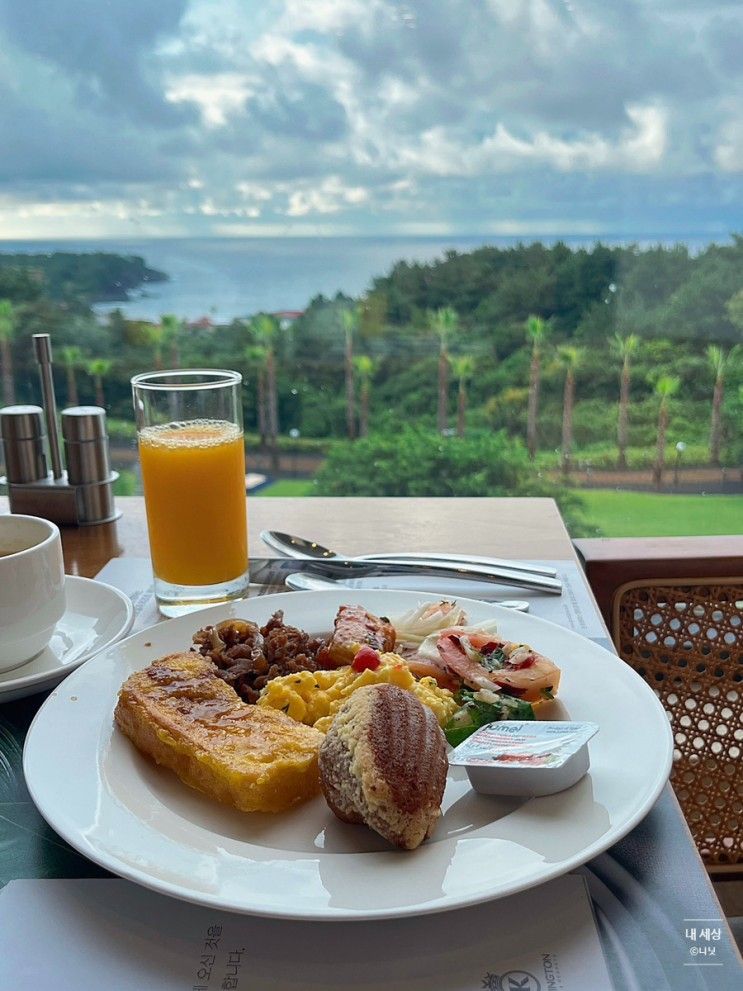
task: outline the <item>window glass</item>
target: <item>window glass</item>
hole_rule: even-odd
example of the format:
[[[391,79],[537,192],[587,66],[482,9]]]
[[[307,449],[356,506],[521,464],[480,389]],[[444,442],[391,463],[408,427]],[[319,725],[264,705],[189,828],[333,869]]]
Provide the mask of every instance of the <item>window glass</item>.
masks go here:
[[[263,0],[111,0],[104,16],[78,0],[57,0],[53,5],[4,4],[0,13],[3,154],[0,169],[0,402],[39,402],[30,333],[52,334],[59,404],[96,403],[106,406],[120,494],[141,492],[128,379],[137,372],[174,366],[235,368],[242,372],[251,489],[258,495],[555,495],[574,534],[636,535],[740,532],[743,512],[743,19],[741,4],[698,0]]]

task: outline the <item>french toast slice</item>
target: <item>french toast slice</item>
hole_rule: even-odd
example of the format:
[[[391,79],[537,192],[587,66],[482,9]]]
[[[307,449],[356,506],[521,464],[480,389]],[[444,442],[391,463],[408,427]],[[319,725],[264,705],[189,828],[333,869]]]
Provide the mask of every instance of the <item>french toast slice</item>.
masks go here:
[[[216,800],[244,811],[281,812],[319,792],[318,753],[324,735],[276,710],[245,704],[233,689],[217,676],[214,664],[194,653],[168,655],[129,677],[120,690],[114,717],[118,726],[140,751],[176,773],[184,783]]]

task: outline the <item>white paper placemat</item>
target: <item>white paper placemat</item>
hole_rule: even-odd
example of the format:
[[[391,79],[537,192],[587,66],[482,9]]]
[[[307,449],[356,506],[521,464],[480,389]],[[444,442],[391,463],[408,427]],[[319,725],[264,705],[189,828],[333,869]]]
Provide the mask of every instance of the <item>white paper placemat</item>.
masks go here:
[[[305,923],[236,916],[172,900],[120,880],[23,880],[11,882],[0,894],[0,953],[4,987],[53,989],[57,991],[141,991],[146,988],[161,991],[351,991],[541,991],[612,991],[584,878],[568,874],[538,888],[504,900],[454,912],[386,922],[364,923]]]

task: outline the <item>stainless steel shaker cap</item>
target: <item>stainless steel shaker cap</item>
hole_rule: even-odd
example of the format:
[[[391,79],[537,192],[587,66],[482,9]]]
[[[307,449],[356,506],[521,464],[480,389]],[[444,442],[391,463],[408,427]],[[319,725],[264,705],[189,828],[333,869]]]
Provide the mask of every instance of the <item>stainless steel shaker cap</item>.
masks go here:
[[[13,405],[0,408],[0,433],[5,441],[11,441],[43,437],[45,433],[44,424],[44,414],[41,407],[33,405]]]
[[[74,442],[83,442],[100,440],[107,438],[106,423],[106,414],[103,408],[96,406],[78,406],[64,409],[61,414],[62,433],[65,441]]]

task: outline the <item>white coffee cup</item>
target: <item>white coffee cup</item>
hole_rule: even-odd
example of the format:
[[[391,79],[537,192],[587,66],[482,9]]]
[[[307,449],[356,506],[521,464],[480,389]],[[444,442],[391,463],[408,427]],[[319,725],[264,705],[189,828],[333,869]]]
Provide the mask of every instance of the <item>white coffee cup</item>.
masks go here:
[[[8,671],[28,661],[47,646],[57,624],[64,614],[66,608],[64,567],[60,534],[56,525],[44,519],[25,515],[0,515],[0,672]]]

